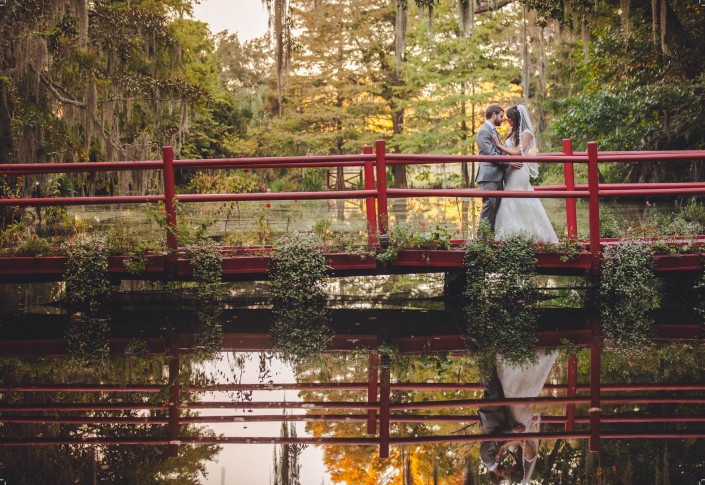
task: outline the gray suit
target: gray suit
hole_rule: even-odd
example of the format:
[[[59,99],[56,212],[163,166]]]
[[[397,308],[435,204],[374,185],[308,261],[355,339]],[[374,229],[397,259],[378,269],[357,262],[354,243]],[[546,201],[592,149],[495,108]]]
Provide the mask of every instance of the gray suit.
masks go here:
[[[509,163],[500,161],[494,162],[488,162],[482,161],[479,165],[476,181],[481,190],[502,190],[505,171]],[[499,139],[496,129],[491,129],[485,121],[479,130],[476,139],[480,154],[483,155],[503,155],[492,139],[492,135],[496,133]],[[483,198],[483,203],[480,218],[481,221],[486,220],[494,231],[496,214],[501,202],[501,198]]]

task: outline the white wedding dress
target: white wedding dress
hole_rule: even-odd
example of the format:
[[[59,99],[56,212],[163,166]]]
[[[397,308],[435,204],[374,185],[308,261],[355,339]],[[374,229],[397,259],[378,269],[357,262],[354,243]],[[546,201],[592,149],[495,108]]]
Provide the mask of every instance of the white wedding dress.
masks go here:
[[[558,353],[552,352],[548,354],[539,351],[535,364],[524,367],[515,366],[505,362],[499,357],[497,367],[497,372],[505,398],[516,398],[535,397],[539,396],[550,373]],[[515,424],[524,424],[526,433],[535,433],[540,432],[540,415],[534,414],[530,404],[523,404],[509,407],[510,416]],[[533,447],[534,459],[530,460],[524,458],[523,463],[524,476],[521,485],[529,484],[538,457],[539,443],[538,438],[526,441],[526,446]]]
[[[496,217],[495,226],[495,240],[501,240],[515,234],[523,234],[540,243],[558,243],[558,238],[539,198],[502,198]],[[508,167],[505,175],[504,184],[504,191],[534,191],[530,181],[530,166],[532,162],[523,164],[521,168]],[[504,144],[509,148],[517,147],[512,139],[508,138]],[[533,139],[533,133],[529,131],[530,135]]]

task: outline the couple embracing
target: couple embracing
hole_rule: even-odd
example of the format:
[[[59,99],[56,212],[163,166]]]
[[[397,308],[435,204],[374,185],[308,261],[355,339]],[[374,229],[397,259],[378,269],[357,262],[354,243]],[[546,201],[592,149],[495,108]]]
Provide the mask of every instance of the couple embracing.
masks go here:
[[[509,134],[503,144],[497,129],[505,119],[504,109],[497,105],[490,105],[486,111],[486,120],[478,132],[477,139],[480,154],[497,156],[497,160],[480,162],[476,180],[480,190],[534,191],[529,179],[538,177],[538,164],[532,160],[507,162],[501,159],[502,155],[529,157],[535,156],[537,152],[535,133],[526,107],[522,105],[514,106],[507,110],[506,117],[510,126]],[[539,199],[503,198],[488,197],[483,199],[480,220],[488,223],[495,233],[495,239],[500,240],[514,234],[522,233],[540,243],[558,243],[558,238]]]

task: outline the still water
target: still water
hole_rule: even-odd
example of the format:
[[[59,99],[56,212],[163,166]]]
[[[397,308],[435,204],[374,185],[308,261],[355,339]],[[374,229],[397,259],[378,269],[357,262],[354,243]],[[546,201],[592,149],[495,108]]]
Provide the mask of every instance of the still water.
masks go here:
[[[106,315],[110,356],[101,361],[81,360],[67,354],[75,327],[63,306],[63,283],[0,285],[1,416],[0,433],[4,441],[96,439],[103,445],[0,446],[0,477],[11,483],[187,483],[224,484],[435,483],[442,484],[489,483],[493,474],[533,483],[696,483],[705,476],[705,446],[702,403],[705,399],[705,349],[698,340],[660,342],[647,358],[637,358],[609,349],[602,352],[601,379],[602,384],[689,384],[694,389],[630,391],[632,396],[689,398],[690,402],[603,402],[601,433],[690,433],[682,438],[602,439],[599,452],[590,452],[588,438],[496,440],[489,446],[469,439],[483,432],[563,432],[569,405],[536,402],[517,407],[479,408],[462,403],[481,398],[566,397],[570,355],[577,355],[576,377],[580,396],[590,384],[590,348],[583,345],[544,346],[533,362],[519,369],[498,361],[489,367],[465,349],[463,302],[445,298],[443,274],[331,279],[326,283],[333,328],[332,350],[304,362],[284,361],[269,348],[268,331],[271,320],[267,281],[226,285],[226,297],[218,316],[224,339],[218,352],[206,352],[197,346],[203,309],[194,298],[192,285],[124,282],[117,287]],[[580,306],[582,283],[579,279],[542,277],[537,283],[544,295],[538,330],[551,337],[589,332],[589,312]],[[231,437],[373,438],[376,445],[180,444],[177,457],[170,458],[168,445],[110,444],[110,440],[168,439],[168,402],[174,402],[172,381],[180,384],[178,402],[192,405],[181,411],[181,442],[218,436]],[[442,443],[391,444],[388,458],[380,458],[379,431],[367,434],[366,409],[345,407],[368,400],[369,369],[382,352],[390,357],[391,438],[452,437]],[[587,434],[590,403],[582,401],[575,406],[575,431]],[[289,384],[287,388],[246,390],[243,384]],[[409,404],[456,400],[440,409]],[[685,323],[668,318],[673,308],[658,316],[660,324]],[[353,390],[338,388],[351,382],[361,384]],[[276,402],[278,407],[260,408],[263,402]],[[609,395],[626,396],[625,389]]]

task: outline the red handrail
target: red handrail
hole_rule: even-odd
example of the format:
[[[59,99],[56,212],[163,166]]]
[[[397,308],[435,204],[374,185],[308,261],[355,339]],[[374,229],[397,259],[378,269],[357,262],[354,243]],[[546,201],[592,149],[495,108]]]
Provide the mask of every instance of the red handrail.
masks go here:
[[[124,204],[164,202],[169,226],[177,225],[175,202],[208,202],[333,199],[365,199],[365,204],[369,244],[374,245],[379,242],[378,234],[385,242],[389,231],[388,198],[431,197],[468,197],[561,198],[566,200],[566,225],[568,238],[577,238],[576,198],[588,199],[590,247],[594,269],[598,266],[602,242],[599,236],[599,198],[625,196],[632,197],[695,194],[705,193],[705,182],[629,184],[599,184],[598,163],[611,162],[705,160],[705,150],[616,152],[612,151],[598,152],[596,143],[589,142],[587,152],[573,152],[571,140],[563,140],[563,153],[542,153],[535,158],[540,163],[564,163],[564,185],[536,187],[534,192],[502,191],[481,191],[477,189],[406,189],[388,188],[386,170],[388,165],[405,165],[473,162],[495,160],[492,156],[472,155],[405,154],[387,153],[385,141],[376,141],[374,151],[367,146],[362,154],[295,157],[267,157],[201,160],[174,160],[172,147],[164,147],[162,161],[135,161],[113,162],[9,164],[0,167],[0,175],[14,176],[53,173],[141,170],[162,170],[165,194],[139,196],[8,198],[0,200],[0,206],[54,206],[87,205],[115,203]],[[342,167],[364,167],[364,190],[228,194],[175,194],[173,170],[228,169]],[[588,184],[575,184],[573,163],[588,163]],[[168,246],[172,255],[178,251],[173,231],[168,231]],[[519,156],[507,156],[505,160],[524,160]]]

